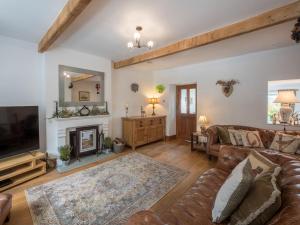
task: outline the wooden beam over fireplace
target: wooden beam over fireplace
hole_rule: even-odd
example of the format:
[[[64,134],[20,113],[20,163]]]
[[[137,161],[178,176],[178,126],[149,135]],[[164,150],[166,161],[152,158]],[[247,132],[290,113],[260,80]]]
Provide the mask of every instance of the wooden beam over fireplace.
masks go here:
[[[189,38],[185,39],[161,48],[147,52],[143,54],[135,56],[131,58],[119,61],[114,63],[114,68],[117,69],[124,67],[167,56],[209,44],[233,37],[268,27],[289,21],[300,17],[300,0],[296,1],[296,2],[286,5],[247,19],[212,31]]]
[[[48,50],[50,47],[59,37],[71,24],[87,6],[92,0],[69,0],[65,6],[45,35],[43,37],[39,44],[38,49],[39,52],[42,53]]]

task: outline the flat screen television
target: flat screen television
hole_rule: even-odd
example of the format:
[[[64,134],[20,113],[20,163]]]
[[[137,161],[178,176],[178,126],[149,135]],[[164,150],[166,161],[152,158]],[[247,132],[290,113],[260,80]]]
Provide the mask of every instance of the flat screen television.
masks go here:
[[[39,125],[38,106],[15,106],[13,107],[0,107],[0,159],[11,156],[39,149]]]

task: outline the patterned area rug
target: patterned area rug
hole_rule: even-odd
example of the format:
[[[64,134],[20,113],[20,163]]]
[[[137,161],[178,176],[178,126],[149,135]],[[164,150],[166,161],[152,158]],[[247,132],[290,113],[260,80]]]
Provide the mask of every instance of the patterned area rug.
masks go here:
[[[187,172],[172,166],[161,163],[139,153],[132,153],[88,169],[39,186],[34,187],[26,191],[26,195],[32,216],[35,225],[123,225],[132,214],[143,209],[148,209],[170,191],[178,182],[182,181]]]

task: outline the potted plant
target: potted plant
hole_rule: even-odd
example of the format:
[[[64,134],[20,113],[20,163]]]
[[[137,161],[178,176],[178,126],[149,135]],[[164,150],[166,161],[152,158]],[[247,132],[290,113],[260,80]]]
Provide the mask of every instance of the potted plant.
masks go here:
[[[72,146],[66,145],[62,146],[59,147],[60,159],[62,161],[62,165],[65,166],[69,165],[72,148],[70,147]]]
[[[113,143],[111,138],[110,137],[106,137],[103,142],[104,148],[103,152],[106,154],[111,152],[112,147]]]

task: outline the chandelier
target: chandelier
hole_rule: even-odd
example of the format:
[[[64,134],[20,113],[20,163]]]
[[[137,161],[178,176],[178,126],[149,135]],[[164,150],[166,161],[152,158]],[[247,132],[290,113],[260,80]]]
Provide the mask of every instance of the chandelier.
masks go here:
[[[150,49],[154,46],[154,42],[150,40],[146,43],[148,44],[142,44],[140,38],[141,40],[141,36],[140,32],[141,32],[143,28],[141,26],[137,26],[136,28],[136,32],[134,34],[134,41],[132,42],[128,42],[127,47],[130,49],[137,48],[141,48],[145,47],[149,49]]]

